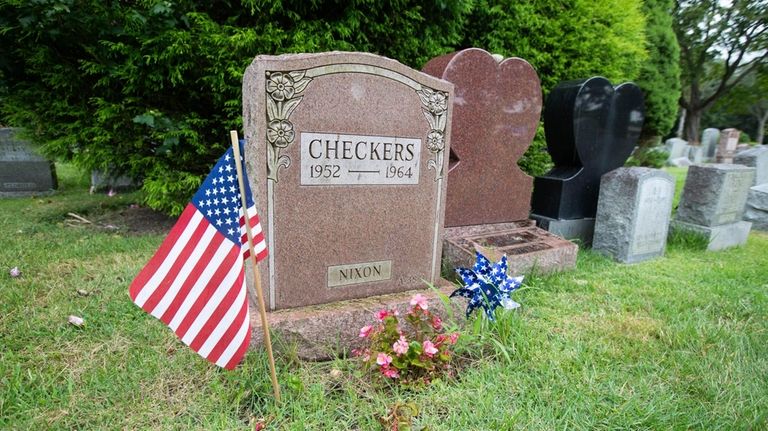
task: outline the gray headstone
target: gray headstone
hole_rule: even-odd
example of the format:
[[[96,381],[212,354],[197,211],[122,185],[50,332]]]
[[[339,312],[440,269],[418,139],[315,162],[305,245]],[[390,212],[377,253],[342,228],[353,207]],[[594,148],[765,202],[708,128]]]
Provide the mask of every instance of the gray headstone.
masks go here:
[[[679,203],[676,220],[706,226],[716,226],[736,222],[742,219],[748,191],[753,182],[755,169],[741,165],[719,164],[706,164],[704,165],[693,165],[689,168],[684,188]]]
[[[703,149],[706,161],[711,161],[715,156],[715,152],[719,141],[720,135],[720,130],[715,128],[708,128],[703,131],[702,138],[702,143],[701,145]]]
[[[763,184],[751,187],[748,196],[744,220],[749,221],[753,223],[754,228],[762,230],[768,230],[768,183]]]
[[[702,163],[705,161],[704,150],[703,146],[690,146],[690,144],[687,148],[688,155],[688,159],[693,163]]]
[[[0,128],[0,196],[23,196],[50,192],[57,187],[55,168],[52,162],[47,160],[36,153],[29,143],[18,139],[15,129],[10,128]]]
[[[665,143],[667,150],[669,153],[669,158],[670,160],[688,156],[687,155],[687,150],[688,142],[682,139],[676,138],[670,138]]]
[[[756,172],[754,185],[758,185],[768,183],[768,146],[762,145],[735,154],[734,163],[756,168]]]
[[[675,221],[670,225],[673,230],[691,231],[704,235],[708,241],[708,250],[718,250],[745,244],[752,223],[743,221],[748,191],[754,180],[755,169],[741,165],[725,164],[706,164],[704,165],[694,165],[689,168],[684,189],[680,201]]]
[[[677,158],[668,160],[667,164],[671,166],[678,167],[687,167],[692,165],[692,164],[691,160],[686,157],[681,157]]]
[[[91,173],[91,183],[90,192],[93,193],[99,191],[111,190],[118,191],[122,191],[134,189],[138,187],[136,183],[129,177],[124,175],[113,175],[100,170],[93,170]]]
[[[601,253],[606,254],[621,262],[632,263],[647,260],[664,254],[665,249],[674,193],[674,180],[672,175],[661,170],[641,167],[616,169],[603,176],[601,181],[593,244],[593,249]]]

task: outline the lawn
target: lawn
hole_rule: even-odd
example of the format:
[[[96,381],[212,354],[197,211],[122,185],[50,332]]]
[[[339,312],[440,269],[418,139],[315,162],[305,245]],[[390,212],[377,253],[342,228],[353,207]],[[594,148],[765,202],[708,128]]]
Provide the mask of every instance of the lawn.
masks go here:
[[[51,197],[0,200],[0,429],[253,429],[254,421],[264,421],[269,429],[381,429],[378,419],[400,403],[412,403],[419,411],[413,421],[415,429],[445,430],[660,429],[767,429],[768,421],[768,235],[753,231],[746,246],[719,252],[702,252],[683,242],[670,244],[665,257],[635,265],[620,265],[589,251],[580,252],[576,271],[547,276],[529,276],[524,290],[513,296],[524,308],[503,316],[495,326],[477,334],[466,328],[460,346],[465,365],[456,379],[443,379],[425,388],[405,389],[372,383],[350,359],[316,363],[298,361],[285,347],[276,355],[284,400],[279,406],[272,399],[265,354],[253,350],[234,372],[218,370],[181,344],[169,330],[130,302],[126,287],[164,238],[150,229],[131,230],[122,225],[138,195],[87,195],[87,180],[67,166],[59,166],[61,190]],[[70,314],[86,319],[82,329],[66,323]],[[13,279],[7,272],[18,265],[23,276]],[[92,223],[81,222],[67,213],[74,213]],[[151,222],[163,227],[161,217]]]

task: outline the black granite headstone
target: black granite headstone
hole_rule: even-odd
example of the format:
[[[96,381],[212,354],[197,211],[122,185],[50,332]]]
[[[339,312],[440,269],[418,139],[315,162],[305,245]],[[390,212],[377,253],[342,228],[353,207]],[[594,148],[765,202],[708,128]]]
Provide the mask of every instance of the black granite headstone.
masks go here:
[[[15,130],[11,128],[0,128],[0,196],[21,196],[49,192],[57,187],[56,175],[53,163],[35,153],[29,143],[18,139],[15,135]]]
[[[635,146],[642,127],[644,116],[643,96],[641,90],[633,83],[625,83],[614,87],[606,78],[595,77],[587,79],[560,83],[551,92],[546,101],[544,113],[544,124],[548,150],[556,166],[545,175],[535,178],[532,199],[532,214],[562,220],[593,218],[596,213],[600,181],[602,175],[623,165]]]

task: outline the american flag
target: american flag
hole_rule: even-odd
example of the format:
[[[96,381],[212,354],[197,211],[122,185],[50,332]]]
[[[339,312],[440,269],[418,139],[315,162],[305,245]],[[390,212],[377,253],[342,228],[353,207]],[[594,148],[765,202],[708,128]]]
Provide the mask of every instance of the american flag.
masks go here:
[[[244,273],[244,261],[249,255],[233,148],[230,147],[217,163],[189,203],[156,253],[131,284],[129,291],[131,299],[140,307],[169,326],[182,341],[203,357],[221,367],[232,369],[242,360],[249,345],[251,333],[248,302]],[[257,262],[267,257],[267,249],[248,183],[244,177],[245,191]]]

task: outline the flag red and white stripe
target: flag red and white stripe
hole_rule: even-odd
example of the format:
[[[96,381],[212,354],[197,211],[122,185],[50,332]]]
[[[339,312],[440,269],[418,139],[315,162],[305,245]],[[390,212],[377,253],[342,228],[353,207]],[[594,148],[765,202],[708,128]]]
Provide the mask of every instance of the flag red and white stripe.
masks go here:
[[[232,369],[241,361],[248,347],[251,334],[248,297],[245,281],[244,260],[249,254],[242,213],[235,201],[238,190],[217,186],[226,182],[226,172],[222,181],[209,182],[210,176],[184,211],[156,253],[131,284],[129,291],[131,299],[144,310],[170,327],[181,340],[200,355],[219,366]],[[268,252],[255,207],[250,206],[248,210],[257,260],[265,258]],[[205,205],[206,191],[217,189],[216,198]],[[222,207],[229,213],[225,218]]]

